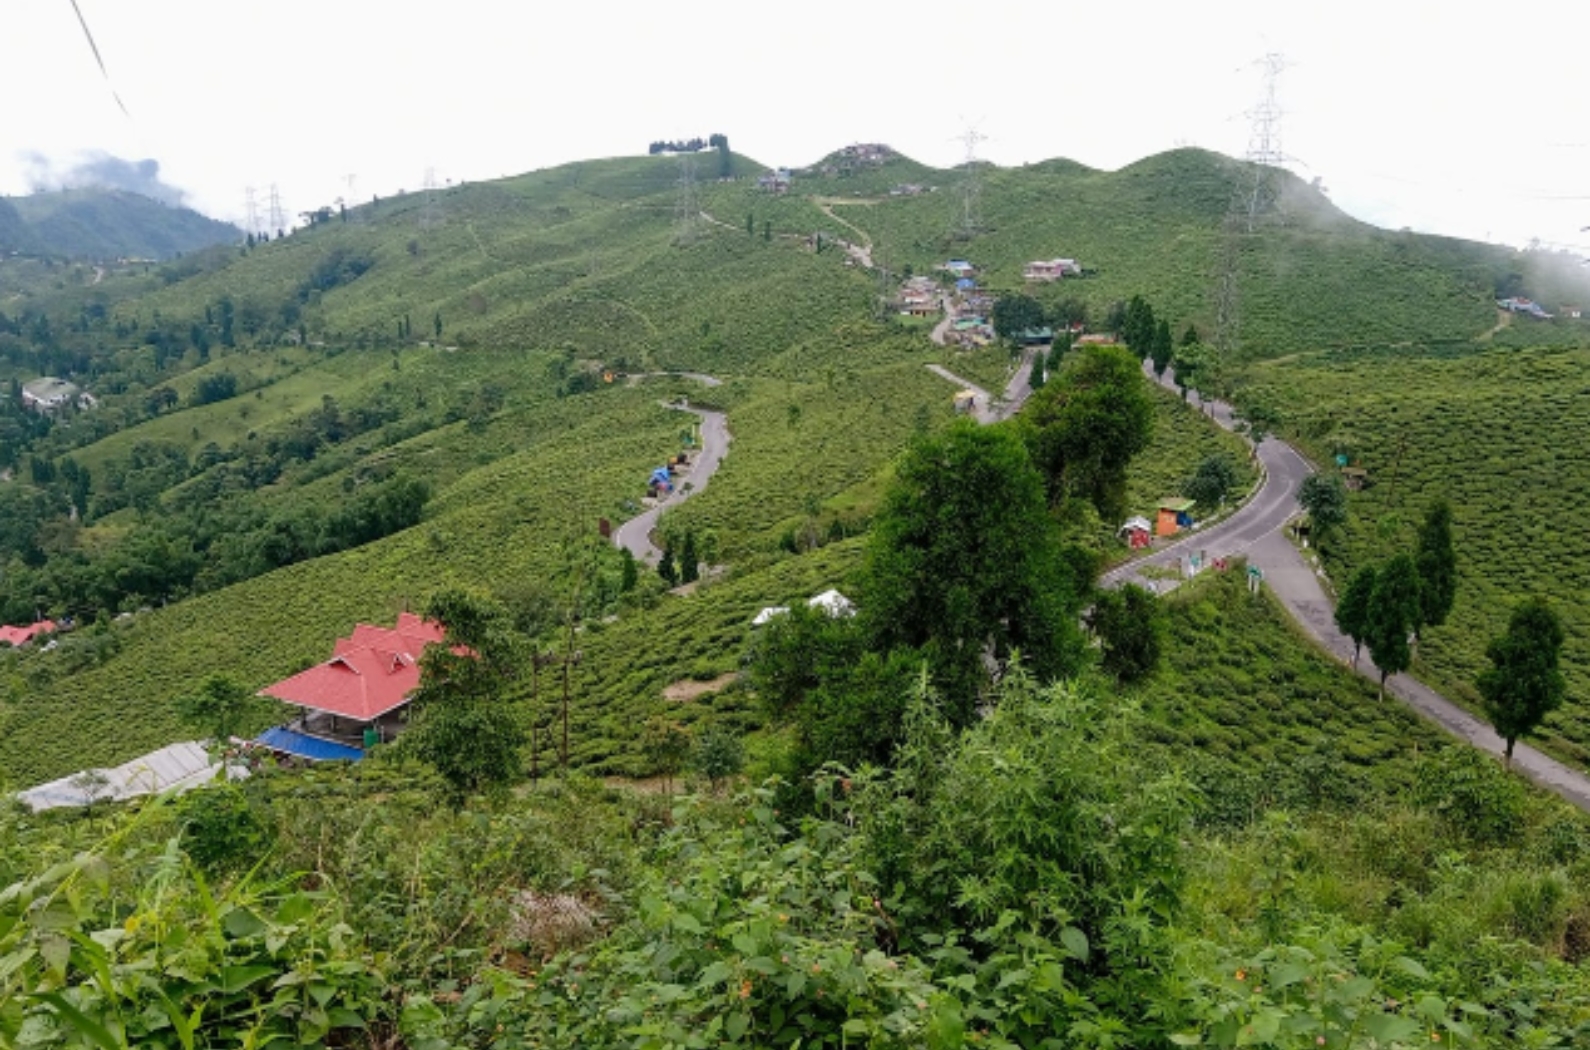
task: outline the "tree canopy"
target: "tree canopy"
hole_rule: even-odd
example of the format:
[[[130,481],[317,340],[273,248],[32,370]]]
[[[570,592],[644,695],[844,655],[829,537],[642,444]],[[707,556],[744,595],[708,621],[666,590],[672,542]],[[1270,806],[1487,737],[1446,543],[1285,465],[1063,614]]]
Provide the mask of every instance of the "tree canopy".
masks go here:
[[[1141,587],[1129,583],[1119,589],[1099,591],[1089,623],[1101,642],[1101,668],[1119,682],[1130,683],[1151,675],[1160,662],[1168,618],[1157,596]]]
[[[402,741],[437,769],[459,800],[478,790],[503,788],[521,775],[520,751],[525,741],[525,728],[506,692],[518,676],[524,661],[521,638],[513,630],[511,617],[499,604],[478,595],[456,589],[437,593],[427,605],[426,617],[444,624],[444,643],[429,646],[420,659],[421,681],[412,701],[413,725]]]
[[[1480,674],[1477,684],[1488,717],[1506,743],[1505,758],[1510,765],[1516,741],[1538,729],[1547,715],[1564,703],[1567,684],[1558,664],[1565,633],[1558,615],[1542,598],[1534,597],[1521,602],[1512,612],[1507,631],[1491,641],[1486,653],[1493,666]]]
[[[1457,565],[1452,533],[1452,511],[1446,500],[1442,499],[1432,505],[1420,530],[1415,558],[1420,578],[1420,631],[1426,626],[1439,626],[1445,622],[1454,604],[1457,584]]]
[[[1024,330],[1043,327],[1045,320],[1045,311],[1038,301],[1024,294],[1002,295],[994,304],[991,319],[996,334],[1004,338],[1014,337]]]
[[[1383,696],[1387,676],[1408,670],[1412,662],[1408,639],[1419,619],[1419,584],[1417,571],[1411,556],[1404,553],[1393,557],[1376,575],[1370,598],[1365,640],[1373,660],[1380,671],[1380,685]]]
[[[1075,619],[1079,603],[1060,550],[1057,532],[1046,511],[1043,482],[1015,431],[1002,427],[981,427],[962,419],[943,432],[919,438],[903,456],[873,526],[863,577],[861,611],[875,650],[908,647],[922,652],[957,724],[967,724],[988,678],[984,653],[1002,661],[1019,648],[1032,672],[1046,680],[1076,668],[1081,651]]]
[[[1050,503],[1056,505],[1071,497],[1088,500],[1107,521],[1118,518],[1124,506],[1126,470],[1133,457],[1148,445],[1153,433],[1154,409],[1148,383],[1136,361],[1119,347],[1089,345],[1068,356],[1065,366],[1029,401],[1022,414],[1032,459],[1041,473]]]
[[[1301,484],[1298,501],[1308,513],[1314,528],[1316,542],[1323,540],[1346,522],[1347,514],[1346,490],[1339,476],[1332,475],[1310,474]]]
[[[1370,625],[1371,602],[1376,581],[1376,568],[1372,565],[1365,565],[1354,574],[1336,607],[1335,620],[1337,627],[1354,642],[1354,664],[1356,665],[1363,643],[1368,636]]]

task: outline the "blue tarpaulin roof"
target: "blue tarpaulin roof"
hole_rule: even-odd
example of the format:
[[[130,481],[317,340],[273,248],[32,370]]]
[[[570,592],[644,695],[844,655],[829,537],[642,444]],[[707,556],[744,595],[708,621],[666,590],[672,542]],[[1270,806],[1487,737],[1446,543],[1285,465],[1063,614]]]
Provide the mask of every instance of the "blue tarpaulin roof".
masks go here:
[[[272,749],[316,761],[330,761],[334,760],[357,761],[365,755],[361,749],[306,735],[279,726],[268,729],[257,738],[257,743]]]

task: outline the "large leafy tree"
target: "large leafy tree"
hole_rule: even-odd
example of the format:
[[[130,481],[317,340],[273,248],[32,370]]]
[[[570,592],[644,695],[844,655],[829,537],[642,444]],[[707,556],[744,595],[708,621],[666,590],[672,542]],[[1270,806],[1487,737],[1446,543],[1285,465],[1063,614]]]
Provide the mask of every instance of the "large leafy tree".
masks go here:
[[[1417,570],[1412,557],[1405,553],[1393,557],[1376,575],[1370,597],[1365,640],[1373,660],[1380,672],[1380,691],[1383,698],[1386,681],[1389,675],[1406,671],[1411,664],[1412,655],[1408,639],[1419,619],[1419,582]]]
[[[995,303],[991,318],[996,334],[1005,338],[1010,338],[1027,329],[1042,327],[1045,321],[1045,313],[1041,304],[1030,296],[1019,294],[1001,296]]]
[[[1316,543],[1322,542],[1346,522],[1347,514],[1346,492],[1340,477],[1333,475],[1310,474],[1304,481],[1299,492],[1299,502],[1308,513],[1313,525]]]
[[[1014,429],[979,426],[962,419],[945,432],[920,438],[903,456],[873,527],[863,575],[861,611],[874,651],[911,648],[922,652],[957,724],[968,724],[989,677],[985,656],[999,662],[1019,648],[1033,672],[1045,680],[1076,669],[1082,648],[1075,618],[1080,604],[1045,503],[1043,481]]]
[[[1117,590],[1101,591],[1096,597],[1090,623],[1100,642],[1102,668],[1119,682],[1128,683],[1147,677],[1159,666],[1167,627],[1167,618],[1158,598],[1154,594],[1139,586],[1128,584]]]
[[[1443,498],[1432,505],[1420,530],[1415,558],[1420,578],[1421,611],[1419,629],[1428,626],[1439,626],[1445,622],[1454,603],[1457,583],[1457,565],[1452,533],[1452,515],[1450,506]]]
[[[1565,634],[1559,617],[1543,599],[1536,597],[1525,600],[1513,610],[1506,633],[1492,640],[1486,651],[1493,666],[1480,674],[1477,683],[1486,713],[1505,742],[1505,760],[1510,767],[1516,740],[1537,730],[1547,715],[1563,703],[1566,691],[1565,679],[1558,665]]]
[[[510,614],[494,601],[457,589],[436,593],[427,606],[426,617],[444,624],[444,643],[428,647],[420,659],[421,681],[412,703],[413,725],[403,741],[439,771],[459,801],[476,791],[501,789],[519,778],[522,768],[520,753],[525,741],[524,721],[507,694],[524,663],[522,638],[513,629]]]
[[[1147,445],[1152,436],[1154,409],[1147,381],[1133,357],[1116,347],[1090,345],[1069,356],[1065,367],[1031,398],[1022,414],[1031,458],[1041,473],[1051,504],[1057,505],[1072,497],[1090,501],[1106,521],[1118,518],[1124,507],[1126,471],[1131,459]]]
[[[1357,665],[1362,646],[1369,633],[1371,605],[1376,579],[1376,568],[1372,565],[1365,565],[1353,576],[1336,607],[1335,620],[1337,627],[1354,642],[1353,663]]]
[[[1207,508],[1216,509],[1220,508],[1237,482],[1236,468],[1224,453],[1214,453],[1201,460],[1192,476],[1185,481],[1182,487],[1182,494]]]
[[[920,673],[921,661],[912,651],[902,648],[886,653],[874,649],[861,622],[857,618],[831,616],[824,610],[796,602],[788,612],[769,621],[752,643],[750,678],[773,723],[793,728],[796,738],[793,773],[803,774],[831,761],[852,768],[864,763],[888,764],[902,735],[902,722],[913,678]]]

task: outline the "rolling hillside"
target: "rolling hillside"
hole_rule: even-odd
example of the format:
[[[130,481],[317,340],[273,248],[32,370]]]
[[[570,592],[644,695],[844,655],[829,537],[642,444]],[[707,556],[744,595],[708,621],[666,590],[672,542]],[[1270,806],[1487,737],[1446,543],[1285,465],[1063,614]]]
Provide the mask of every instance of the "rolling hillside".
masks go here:
[[[916,329],[872,318],[879,283],[832,243],[870,238],[894,268],[926,269],[950,250],[984,265],[994,287],[1015,287],[1025,259],[1074,253],[1098,274],[1045,289],[1046,297],[1082,296],[1098,319],[1112,301],[1141,292],[1176,324],[1204,323],[1208,272],[1238,168],[1211,155],[1181,150],[1108,174],[1061,162],[987,173],[983,205],[990,229],[966,244],[948,241],[949,179],[900,157],[844,175],[799,177],[790,195],[766,195],[750,179],[698,185],[704,217],[685,228],[678,221],[680,162],[666,156],[595,161],[371,204],[252,249],[201,252],[160,268],[18,270],[0,306],[16,323],[0,330],[0,379],[57,373],[86,383],[99,407],[17,431],[17,479],[0,492],[8,507],[43,506],[40,530],[12,553],[5,581],[19,613],[57,592],[82,595],[55,612],[132,620],[83,634],[53,657],[21,660],[0,681],[0,726],[18,746],[0,755],[0,778],[27,780],[127,757],[178,732],[167,701],[213,669],[259,685],[311,662],[352,618],[385,619],[450,581],[542,598],[564,592],[571,541],[634,511],[646,472],[677,448],[683,419],[656,402],[706,393],[680,380],[606,384],[601,373],[692,369],[728,379],[709,398],[729,410],[735,445],[713,489],[663,520],[665,532],[694,527],[740,575],[777,562],[792,535],[842,536],[864,526],[884,467],[913,432],[948,418],[950,387],[921,366],[958,360]],[[1254,356],[1384,337],[1468,340],[1493,322],[1492,272],[1513,262],[1484,247],[1367,229],[1300,190],[1281,225],[1245,246],[1244,341]],[[737,657],[709,630],[632,680],[633,649],[617,649],[589,672],[600,685],[580,758],[602,768],[629,769],[636,719],[668,677],[722,670]],[[301,538],[403,478],[430,492],[420,523],[319,557]],[[1161,438],[1133,475],[1133,500],[1163,496],[1218,442],[1170,398],[1160,400]],[[864,196],[925,178],[942,189],[917,197]],[[652,638],[647,595],[626,607],[638,638]],[[741,605],[781,585],[741,580]],[[62,520],[75,499],[83,520]]]
[[[122,258],[165,259],[214,245],[237,243],[243,234],[236,226],[210,218],[188,208],[168,205],[131,192],[105,189],[72,189],[41,192],[5,200],[23,225],[20,250],[58,257],[100,260]],[[0,246],[8,246],[5,215],[0,211]]]

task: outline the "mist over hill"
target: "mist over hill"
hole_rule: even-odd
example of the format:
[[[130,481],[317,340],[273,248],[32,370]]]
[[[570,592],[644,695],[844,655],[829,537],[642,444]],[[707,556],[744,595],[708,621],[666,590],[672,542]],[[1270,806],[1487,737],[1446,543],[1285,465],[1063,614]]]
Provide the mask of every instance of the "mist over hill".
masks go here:
[[[242,232],[230,224],[213,219],[173,201],[160,200],[126,189],[86,187],[40,191],[24,196],[0,198],[0,250],[65,258],[104,260],[120,258],[166,259],[198,249],[239,240]]]

